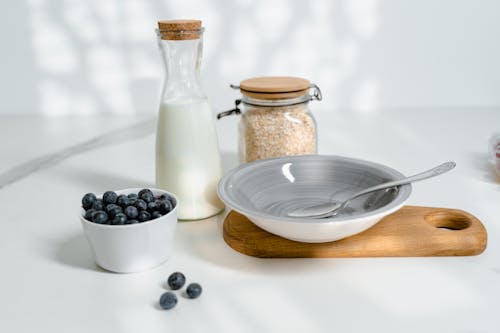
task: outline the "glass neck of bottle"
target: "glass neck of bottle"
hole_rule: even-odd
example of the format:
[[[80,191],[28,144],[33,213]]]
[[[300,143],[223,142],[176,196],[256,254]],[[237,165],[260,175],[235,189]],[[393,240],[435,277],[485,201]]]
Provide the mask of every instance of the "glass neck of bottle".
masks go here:
[[[159,37],[159,45],[163,60],[165,71],[165,78],[162,95],[162,100],[173,100],[182,99],[186,100],[204,98],[205,96],[202,89],[200,79],[200,69],[202,54],[202,38],[181,40],[167,40],[161,39],[161,34]]]

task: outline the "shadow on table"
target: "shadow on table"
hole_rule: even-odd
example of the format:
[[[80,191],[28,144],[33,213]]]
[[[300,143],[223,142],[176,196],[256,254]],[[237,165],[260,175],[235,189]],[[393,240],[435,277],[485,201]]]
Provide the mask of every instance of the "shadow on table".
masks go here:
[[[83,234],[79,234],[71,237],[57,244],[56,253],[55,259],[62,264],[73,267],[88,270],[102,272],[106,272],[96,265],[86,239]]]
[[[0,189],[23,178],[37,171],[49,168],[75,155],[81,154],[99,148],[129,141],[134,139],[141,138],[154,132],[156,121],[154,117],[145,121],[112,131],[106,133],[95,137],[84,142],[73,145],[52,153],[44,155],[15,166],[0,175]]]

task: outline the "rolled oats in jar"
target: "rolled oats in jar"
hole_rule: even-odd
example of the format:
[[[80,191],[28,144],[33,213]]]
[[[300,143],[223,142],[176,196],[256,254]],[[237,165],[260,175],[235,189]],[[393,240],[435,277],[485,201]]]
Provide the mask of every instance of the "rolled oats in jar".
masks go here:
[[[239,151],[240,162],[250,162],[255,160],[294,155],[317,154],[317,133],[315,120],[309,109],[309,101],[314,100],[321,100],[321,94],[319,88],[305,79],[293,77],[258,77],[242,81],[239,86],[231,86],[240,89],[242,95],[241,99],[236,100],[236,108],[219,114],[218,119],[231,114],[241,114],[238,133]],[[313,95],[309,93],[313,88]]]

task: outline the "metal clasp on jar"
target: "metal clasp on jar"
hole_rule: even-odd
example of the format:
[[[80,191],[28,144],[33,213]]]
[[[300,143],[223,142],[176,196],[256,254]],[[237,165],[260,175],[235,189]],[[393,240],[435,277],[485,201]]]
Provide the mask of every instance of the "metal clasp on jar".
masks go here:
[[[220,119],[226,116],[233,115],[233,114],[237,115],[241,114],[241,110],[238,107],[241,102],[241,99],[236,99],[235,102],[235,108],[230,110],[221,112],[217,114],[217,119]]]
[[[311,99],[311,100],[315,100],[320,101],[322,100],[322,93],[320,89],[316,84],[312,83],[310,86],[310,88],[314,89],[312,95],[310,95]]]
[[[289,103],[284,102],[283,104],[272,104],[274,105],[262,104],[263,105],[258,104],[246,102],[241,99],[235,99],[235,108],[225,111],[221,112],[217,114],[217,119],[220,119],[226,116],[233,115],[237,115],[241,114],[241,109],[240,111],[239,106],[242,102],[247,104],[265,106],[291,105],[295,104],[304,103],[314,100],[321,101],[322,99],[322,94],[320,88],[316,84],[312,83],[309,88],[313,89],[312,94],[308,94],[307,97],[298,100],[294,99]],[[239,85],[230,84],[231,89],[240,89]]]

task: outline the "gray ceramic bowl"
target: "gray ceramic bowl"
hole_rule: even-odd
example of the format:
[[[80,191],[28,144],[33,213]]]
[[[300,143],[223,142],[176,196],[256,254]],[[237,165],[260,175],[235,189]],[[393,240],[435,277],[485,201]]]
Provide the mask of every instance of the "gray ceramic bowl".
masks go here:
[[[399,209],[407,200],[411,192],[411,185],[404,185],[393,191],[381,191],[353,200],[347,209],[335,217],[323,219],[289,217],[288,212],[298,208],[324,203],[334,200],[343,200],[360,190],[383,182],[404,178],[403,174],[389,167],[372,162],[338,156],[318,155],[302,155],[263,160],[244,164],[226,174],[219,183],[218,192],[221,199],[228,207],[246,216],[254,223],[263,229],[280,236],[300,242],[324,242],[333,241],[353,235],[368,229],[385,216]]]

